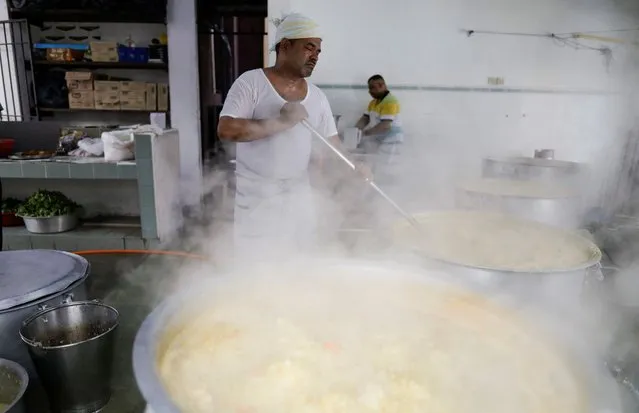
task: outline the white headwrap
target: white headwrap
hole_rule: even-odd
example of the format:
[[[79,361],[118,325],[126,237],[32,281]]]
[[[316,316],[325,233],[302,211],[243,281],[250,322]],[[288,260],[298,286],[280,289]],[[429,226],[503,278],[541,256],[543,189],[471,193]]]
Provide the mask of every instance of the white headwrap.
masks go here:
[[[318,38],[322,38],[318,24],[310,18],[298,13],[292,13],[282,17],[281,19],[273,19],[272,21],[277,29],[274,43],[270,50],[274,51],[277,44],[279,44],[284,38],[289,39]]]

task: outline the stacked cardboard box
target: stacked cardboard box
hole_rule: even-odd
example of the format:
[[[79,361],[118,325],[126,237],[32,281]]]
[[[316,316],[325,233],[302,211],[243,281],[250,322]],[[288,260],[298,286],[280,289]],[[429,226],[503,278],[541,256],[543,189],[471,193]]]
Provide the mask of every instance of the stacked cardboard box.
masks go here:
[[[169,90],[167,84],[161,84],[132,81],[117,81],[97,80],[92,72],[67,72],[65,76],[69,94],[69,107],[73,109],[119,110],[132,111],[169,111]]]
[[[120,101],[122,110],[138,111],[142,111],[146,110],[146,100],[147,82],[124,81],[120,83]]]
[[[157,84],[153,83],[146,83],[146,110],[153,111],[157,110]]]
[[[169,111],[169,88],[168,84],[157,84],[157,111]]]
[[[120,83],[116,81],[94,81],[94,86],[95,108],[101,110],[120,110],[121,108],[119,92],[120,90]]]
[[[74,109],[91,109],[95,108],[94,100],[93,81],[93,73],[89,72],[67,72],[65,75],[66,84],[69,91],[69,108]]]

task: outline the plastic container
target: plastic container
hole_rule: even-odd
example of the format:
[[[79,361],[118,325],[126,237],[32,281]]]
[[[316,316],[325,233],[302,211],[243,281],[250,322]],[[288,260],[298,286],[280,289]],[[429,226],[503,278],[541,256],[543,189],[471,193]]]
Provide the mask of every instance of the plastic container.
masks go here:
[[[13,154],[14,151],[15,141],[14,139],[6,138],[0,138],[0,158],[5,158]]]
[[[120,62],[141,63],[148,63],[149,59],[149,47],[131,47],[120,45],[118,48],[118,56]]]
[[[25,224],[24,223],[23,219],[17,216],[13,213],[2,213],[1,216],[2,227],[13,227],[22,226]]]

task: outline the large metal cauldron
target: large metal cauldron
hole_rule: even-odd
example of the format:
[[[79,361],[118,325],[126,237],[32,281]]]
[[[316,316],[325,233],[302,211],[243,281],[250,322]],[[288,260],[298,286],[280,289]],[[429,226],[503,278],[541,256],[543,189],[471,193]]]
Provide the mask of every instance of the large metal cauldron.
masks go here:
[[[18,364],[9,360],[4,359],[0,359],[0,413],[26,413],[24,401],[24,395],[28,387],[29,379],[26,370]],[[4,408],[9,410],[2,410]]]
[[[532,187],[537,186],[543,189],[544,183],[530,182],[521,182],[516,180],[488,178],[465,183],[456,188],[456,206],[460,208],[499,212],[525,219],[564,228],[575,229],[581,227],[583,221],[584,209],[581,198],[578,194],[567,191],[563,194],[553,190],[544,191]],[[514,185],[522,185],[518,191],[508,191]],[[548,186],[557,184],[548,182]]]
[[[17,362],[27,370],[31,379],[37,379],[37,374],[26,347],[20,338],[19,331],[23,321],[40,310],[66,302],[71,299],[84,300],[87,294],[85,282],[89,274],[90,266],[87,260],[77,255],[60,251],[46,250],[28,250],[26,251],[8,251],[0,252],[0,357]]]
[[[584,169],[582,165],[578,163],[560,160],[522,157],[488,157],[483,160],[482,171],[482,176],[490,178],[500,178],[524,180],[539,180],[548,182],[567,181],[573,181],[579,179]]]
[[[462,258],[458,261],[440,259],[413,242],[414,238],[407,238],[406,234],[410,235],[413,230],[403,221],[398,223],[387,237],[391,238],[395,248],[403,250],[419,258],[426,268],[447,272],[487,294],[506,295],[516,297],[523,302],[527,301],[534,305],[544,302],[550,305],[546,310],[553,311],[559,308],[571,312],[580,309],[583,302],[584,293],[594,291],[600,284],[603,279],[600,263],[602,254],[598,247],[589,240],[571,231],[540,224],[526,223],[526,225],[537,225],[549,231],[549,236],[553,234],[560,235],[571,243],[577,243],[590,253],[587,261],[568,267],[529,271],[523,271],[467,265],[463,263]],[[418,214],[414,217],[420,222],[424,223],[431,219],[450,219],[456,216],[474,216],[478,219],[482,219],[483,214],[469,211],[459,210],[455,211],[441,211]],[[429,234],[428,228],[425,223],[424,233]],[[485,237],[488,242],[491,234],[486,233]],[[508,254],[507,246],[504,246],[504,254]],[[486,214],[487,218],[495,214]],[[527,236],[523,232],[520,236]]]
[[[157,364],[171,337],[178,329],[180,323],[189,318],[188,309],[209,288],[215,288],[217,282],[225,282],[225,277],[219,278],[207,285],[190,286],[159,305],[146,319],[137,333],[133,351],[133,364],[136,380],[144,397],[148,404],[145,412],[162,413],[181,413],[164,388],[158,373]],[[584,349],[585,344],[581,337],[569,337],[562,335],[567,331],[559,327],[555,328],[548,326],[550,332],[558,334],[554,337],[558,342],[569,346],[571,354],[583,362],[580,366],[586,374],[586,380],[593,390],[589,395],[592,403],[587,410],[580,413],[621,413],[619,405],[619,391],[611,377],[603,373],[604,369],[601,364],[591,358],[590,349]],[[381,278],[410,276],[417,282],[451,283],[446,274],[438,274],[417,269],[381,262],[341,261],[343,262],[319,262],[307,263],[306,268],[325,268],[327,274],[346,270],[353,273],[353,277],[361,277],[365,283],[374,283]]]

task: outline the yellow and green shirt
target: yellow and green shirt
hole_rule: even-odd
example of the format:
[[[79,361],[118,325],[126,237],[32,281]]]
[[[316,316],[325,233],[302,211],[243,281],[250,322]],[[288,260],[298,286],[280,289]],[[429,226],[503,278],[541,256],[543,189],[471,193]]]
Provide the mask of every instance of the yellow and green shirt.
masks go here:
[[[367,128],[372,128],[384,120],[388,120],[392,121],[391,127],[390,131],[385,134],[377,136],[377,139],[385,143],[397,143],[403,141],[403,135],[402,126],[400,118],[400,104],[396,97],[389,92],[385,97],[379,100],[373,99],[369,104],[366,113],[369,117],[370,120]]]

